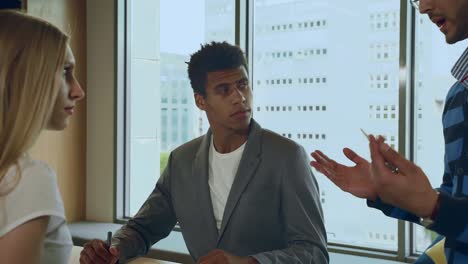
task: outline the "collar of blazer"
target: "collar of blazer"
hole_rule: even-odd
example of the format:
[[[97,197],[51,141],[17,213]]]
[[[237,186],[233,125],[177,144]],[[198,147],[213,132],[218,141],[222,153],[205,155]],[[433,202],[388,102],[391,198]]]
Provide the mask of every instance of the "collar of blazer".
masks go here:
[[[249,134],[243,156],[242,155],[241,163],[242,165],[242,160],[250,160],[261,155],[262,135],[263,129],[252,117],[251,121]],[[208,161],[208,156],[212,133],[210,128],[203,137],[202,141],[197,152],[195,160],[199,160],[201,158],[206,158],[206,161]]]
[[[249,134],[245,148],[229,195],[226,204],[220,231],[218,235],[217,244],[221,241],[224,232],[228,226],[229,221],[235,209],[242,194],[253,176],[260,162],[262,150],[262,138],[263,130],[259,124],[253,119],[251,121]],[[214,219],[211,199],[209,194],[208,177],[208,156],[212,132],[209,130],[203,138],[194,160],[194,178],[201,180],[200,184],[203,186],[201,190],[206,199],[204,199],[204,203],[208,204],[208,210],[212,217],[211,222],[215,230],[216,228],[216,224]]]

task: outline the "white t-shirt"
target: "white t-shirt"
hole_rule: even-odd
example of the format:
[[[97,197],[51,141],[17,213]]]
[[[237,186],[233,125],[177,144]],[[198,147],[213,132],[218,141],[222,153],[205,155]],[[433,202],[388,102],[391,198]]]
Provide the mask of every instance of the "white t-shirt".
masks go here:
[[[213,137],[211,137],[211,142],[209,152],[209,181],[210,192],[214,215],[218,231],[220,230],[226,203],[229,194],[245,147],[245,143],[237,149],[229,153],[223,154],[216,151],[213,141]]]
[[[66,225],[65,215],[63,203],[58,188],[56,176],[53,170],[46,164],[42,162],[33,160],[26,154],[18,161],[22,171],[19,182],[13,190],[6,195],[0,197],[0,238],[17,227],[32,219],[42,216],[50,216],[42,251],[41,263],[46,264],[53,263],[68,263],[73,245],[70,233]],[[4,189],[5,185],[12,183],[17,171],[16,166],[12,166],[9,170],[0,184],[0,189]]]

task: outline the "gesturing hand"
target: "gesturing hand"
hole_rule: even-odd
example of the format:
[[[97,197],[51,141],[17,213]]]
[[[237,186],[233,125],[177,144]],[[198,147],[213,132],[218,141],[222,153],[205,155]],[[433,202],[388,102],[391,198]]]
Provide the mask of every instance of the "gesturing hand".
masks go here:
[[[356,164],[354,167],[349,167],[339,163],[328,157],[325,154],[318,150],[314,151],[311,155],[315,160],[310,163],[314,168],[323,174],[342,190],[360,198],[375,200],[377,196],[375,189],[372,182],[370,171],[370,163],[350,149],[345,147],[343,150],[344,155],[350,160]]]
[[[429,217],[437,201],[437,193],[432,187],[427,177],[420,167],[408,160],[391,148],[385,143],[377,140],[372,136],[370,136],[370,149],[372,161],[371,166],[371,172],[374,184],[379,197],[385,202],[406,210],[420,217]],[[385,161],[397,167],[398,171],[395,173],[385,165]]]

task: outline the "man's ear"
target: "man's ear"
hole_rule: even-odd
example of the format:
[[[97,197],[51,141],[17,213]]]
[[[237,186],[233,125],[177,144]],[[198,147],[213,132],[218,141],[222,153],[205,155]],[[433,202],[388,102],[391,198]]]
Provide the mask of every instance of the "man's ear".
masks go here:
[[[194,97],[196,105],[199,109],[205,111],[206,106],[205,104],[205,100],[204,96],[198,93],[194,93]]]

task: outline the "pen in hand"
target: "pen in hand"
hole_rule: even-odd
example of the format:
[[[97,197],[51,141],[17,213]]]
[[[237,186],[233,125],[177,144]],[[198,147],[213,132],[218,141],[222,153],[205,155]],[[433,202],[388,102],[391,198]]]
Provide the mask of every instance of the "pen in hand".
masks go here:
[[[392,172],[393,173],[398,173],[399,169],[395,166],[386,161],[384,163],[386,167],[390,169]],[[365,137],[369,140],[369,136],[361,127],[360,129],[361,131]]]
[[[111,245],[112,233],[111,231],[108,231],[107,236],[107,249],[109,250]]]
[[[111,242],[112,238],[112,232],[110,231],[108,231],[107,236],[107,249],[110,253]],[[117,264],[120,262],[117,260],[116,264]]]

